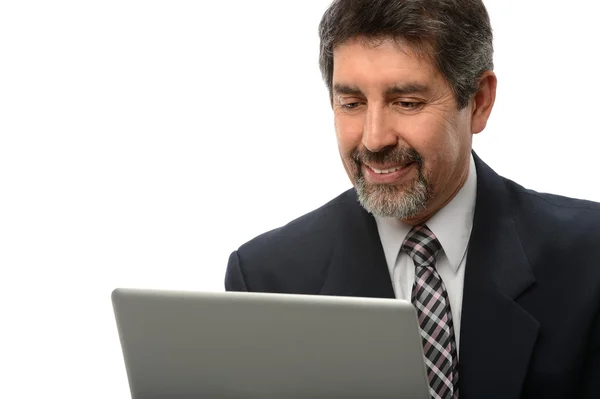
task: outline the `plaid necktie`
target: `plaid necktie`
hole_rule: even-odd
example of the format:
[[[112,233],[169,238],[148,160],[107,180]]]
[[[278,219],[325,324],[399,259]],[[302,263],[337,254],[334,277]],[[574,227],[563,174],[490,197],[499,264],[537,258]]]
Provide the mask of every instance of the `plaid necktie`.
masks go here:
[[[437,399],[458,399],[458,362],[452,318],[448,296],[443,282],[435,268],[436,256],[441,248],[441,244],[431,230],[426,225],[414,226],[407,236],[402,246],[401,250],[405,252],[413,259],[415,266],[415,281],[413,287],[411,300],[417,311],[420,326],[431,397]]]

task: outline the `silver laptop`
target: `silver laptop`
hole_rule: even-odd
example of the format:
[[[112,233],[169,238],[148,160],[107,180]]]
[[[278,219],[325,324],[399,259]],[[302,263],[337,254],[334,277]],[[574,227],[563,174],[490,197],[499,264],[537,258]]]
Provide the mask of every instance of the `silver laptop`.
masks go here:
[[[220,292],[207,293],[128,289],[115,289],[111,295],[131,392],[133,399],[184,398],[269,398],[371,398],[429,398],[422,347],[415,310],[409,302],[398,300],[279,294]]]

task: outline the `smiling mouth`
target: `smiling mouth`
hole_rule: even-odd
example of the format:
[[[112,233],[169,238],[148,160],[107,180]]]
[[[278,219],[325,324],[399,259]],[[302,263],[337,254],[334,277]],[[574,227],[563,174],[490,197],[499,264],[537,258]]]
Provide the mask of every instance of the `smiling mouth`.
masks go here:
[[[406,168],[412,164],[414,162],[410,162],[404,165],[388,168],[383,169],[379,169],[369,165],[365,165],[376,174],[388,174],[396,172],[402,169]]]

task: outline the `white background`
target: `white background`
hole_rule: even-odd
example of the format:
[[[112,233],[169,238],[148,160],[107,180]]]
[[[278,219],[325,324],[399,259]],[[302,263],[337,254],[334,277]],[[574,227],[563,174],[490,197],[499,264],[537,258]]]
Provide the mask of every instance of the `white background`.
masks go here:
[[[0,9],[0,397],[128,398],[128,387],[110,301],[111,290],[118,286],[221,291],[228,254],[247,240],[315,208],[351,186],[339,162],[327,94],[318,69],[318,22],[329,1],[156,1],[3,1]],[[587,0],[487,0],[495,33],[496,69],[499,79],[497,103],[487,130],[475,138],[475,150],[496,171],[530,188],[599,201],[598,178],[598,41],[597,3]]]

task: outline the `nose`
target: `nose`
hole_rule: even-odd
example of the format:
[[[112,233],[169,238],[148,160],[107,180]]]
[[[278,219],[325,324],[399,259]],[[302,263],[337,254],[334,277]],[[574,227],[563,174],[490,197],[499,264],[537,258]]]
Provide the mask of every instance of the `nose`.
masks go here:
[[[362,143],[370,152],[378,152],[387,147],[392,147],[397,145],[398,139],[390,125],[389,118],[385,109],[381,107],[369,107],[366,114],[366,118],[363,132]]]

